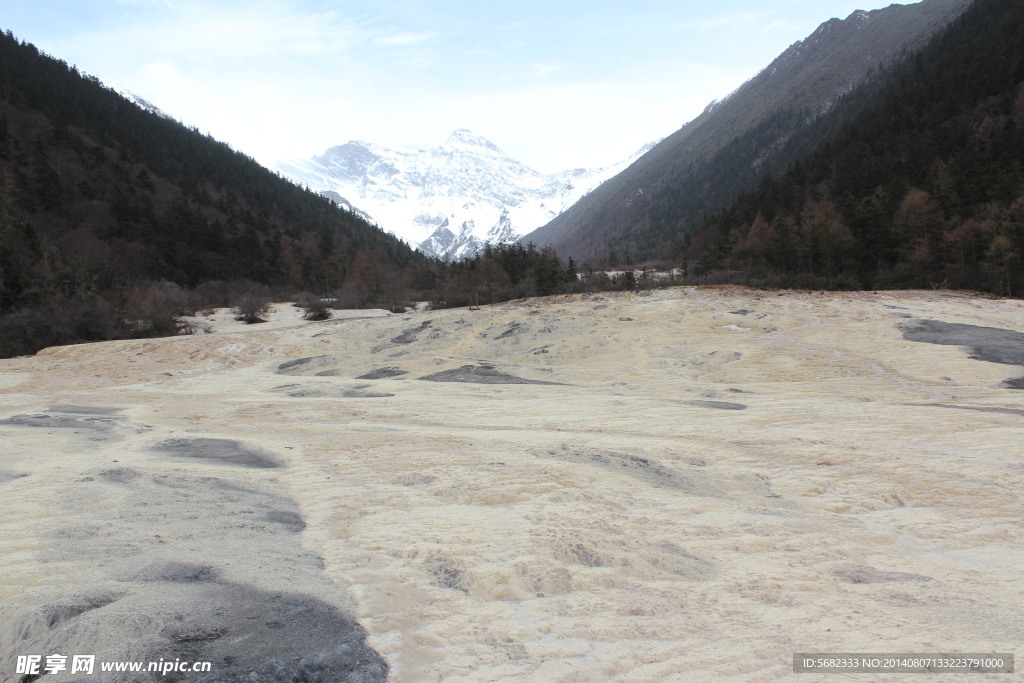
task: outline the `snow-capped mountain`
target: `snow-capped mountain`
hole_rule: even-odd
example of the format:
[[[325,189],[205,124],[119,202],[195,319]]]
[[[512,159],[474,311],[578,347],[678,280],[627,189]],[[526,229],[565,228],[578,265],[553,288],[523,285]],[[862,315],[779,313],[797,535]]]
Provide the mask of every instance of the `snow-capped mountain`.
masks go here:
[[[600,183],[618,173],[654,144],[646,146],[629,159],[604,169],[576,169],[546,176],[515,160],[490,141],[463,128],[453,132],[441,146],[427,149],[390,147],[356,140],[328,149],[323,155],[307,160],[281,162],[276,168],[285,176],[329,197],[342,206],[358,213],[426,253],[449,259],[473,253],[487,243],[509,243],[548,222]]]

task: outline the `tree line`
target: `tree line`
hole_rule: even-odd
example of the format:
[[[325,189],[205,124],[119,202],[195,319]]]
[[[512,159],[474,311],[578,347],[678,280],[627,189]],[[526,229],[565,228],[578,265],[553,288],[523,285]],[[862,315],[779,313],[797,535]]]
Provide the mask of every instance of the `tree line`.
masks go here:
[[[746,194],[726,210],[704,219],[698,230],[675,243],[672,255],[691,263],[696,274],[718,281],[733,281],[756,285],[859,289],[940,287],[974,289],[1012,297],[1024,291],[1024,4],[1017,0],[979,0],[920,51],[905,56],[893,69],[851,95],[851,101],[870,102],[835,135],[780,174],[765,179],[757,190]]]
[[[143,109],[93,78],[15,38],[10,31],[0,35],[0,356],[30,352],[47,345],[173,332],[175,315],[195,306],[228,305],[231,294],[245,288],[284,292],[333,291],[362,278],[397,278],[412,286],[428,286],[437,266],[407,245],[311,191],[288,182],[227,145],[171,119]]]

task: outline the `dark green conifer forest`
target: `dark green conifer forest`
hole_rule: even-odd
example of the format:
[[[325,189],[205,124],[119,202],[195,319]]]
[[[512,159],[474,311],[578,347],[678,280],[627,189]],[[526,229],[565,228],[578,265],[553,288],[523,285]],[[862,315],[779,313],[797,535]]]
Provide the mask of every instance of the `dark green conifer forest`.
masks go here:
[[[287,182],[226,145],[170,119],[144,109],[71,66],[43,54],[8,33],[0,37],[0,354],[9,355],[59,343],[175,332],[174,318],[195,303],[225,304],[232,291],[256,287],[331,292],[350,284],[357,293],[382,292],[399,280],[404,287],[429,287],[437,267],[396,239],[314,193]],[[187,295],[199,286],[199,299]]]
[[[867,289],[934,287],[966,288],[1010,296],[1024,293],[1024,67],[1024,4],[1016,0],[977,0],[964,14],[923,48],[852,93],[840,107],[855,106],[862,111],[814,151],[739,199],[731,208],[705,219],[697,233],[679,240],[674,250],[677,258],[690,260],[698,274],[714,279],[759,285]]]

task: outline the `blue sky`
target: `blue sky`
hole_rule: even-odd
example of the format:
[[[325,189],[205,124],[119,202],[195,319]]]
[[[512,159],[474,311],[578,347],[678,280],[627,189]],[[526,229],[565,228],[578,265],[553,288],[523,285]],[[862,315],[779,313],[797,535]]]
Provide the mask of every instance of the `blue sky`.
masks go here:
[[[308,157],[354,138],[388,144],[439,145],[454,128],[468,128],[492,140],[514,157],[543,172],[609,164],[626,157],[648,141],[665,136],[699,114],[711,100],[726,96],[792,43],[809,35],[823,20],[889,4],[883,0],[720,0],[709,2],[523,0],[497,3],[408,0],[387,1],[239,0],[6,0],[0,14],[0,27],[118,88],[139,94],[184,123],[195,126],[270,166],[279,159]]]

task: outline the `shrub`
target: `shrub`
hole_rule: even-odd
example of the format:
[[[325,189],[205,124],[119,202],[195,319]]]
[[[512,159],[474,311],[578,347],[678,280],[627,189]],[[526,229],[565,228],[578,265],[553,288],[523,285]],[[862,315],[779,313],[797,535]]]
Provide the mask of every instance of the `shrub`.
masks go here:
[[[300,307],[304,310],[303,317],[308,320],[320,321],[329,319],[332,315],[331,306],[327,300],[317,298],[313,298],[300,303]]]
[[[175,335],[178,331],[178,318],[183,315],[191,315],[186,297],[180,288],[169,283],[151,283],[134,287],[127,293],[125,305],[123,309],[125,329],[128,335],[138,337]]]
[[[266,322],[266,317],[270,311],[270,303],[262,298],[250,295],[246,295],[233,310],[236,320],[251,324]]]
[[[209,334],[213,332],[213,326],[211,323],[203,321],[179,321],[179,333],[183,335],[193,335],[201,333],[205,334]]]

